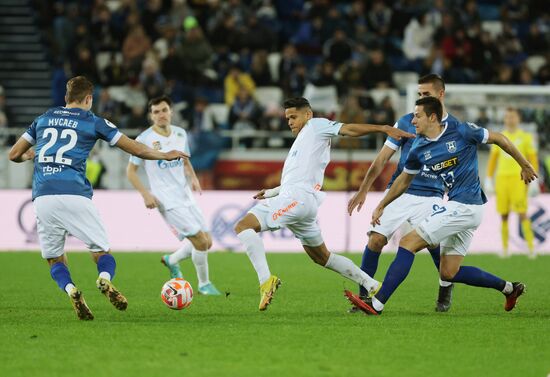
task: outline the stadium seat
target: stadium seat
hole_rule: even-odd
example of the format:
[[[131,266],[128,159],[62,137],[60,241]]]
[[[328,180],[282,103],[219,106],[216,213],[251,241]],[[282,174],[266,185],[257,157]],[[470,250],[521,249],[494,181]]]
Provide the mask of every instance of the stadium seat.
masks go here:
[[[276,84],[279,80],[279,66],[281,59],[281,54],[277,52],[273,52],[268,55],[267,60],[269,67],[270,72],[273,80]]]
[[[526,60],[526,64],[529,69],[533,74],[537,74],[539,70],[546,62],[546,61],[545,57],[538,55],[533,55],[535,56],[531,56]]]
[[[394,83],[399,91],[406,92],[408,84],[417,84],[419,78],[419,74],[415,72],[409,71],[398,71],[393,73],[392,77]]]
[[[499,21],[483,21],[482,24],[482,30],[490,33],[492,38],[494,39],[499,36],[502,32],[503,26],[502,28],[502,23]]]
[[[311,105],[313,110],[325,113],[337,112],[339,108],[337,92],[336,86],[316,86],[310,83],[308,83],[305,88],[303,96],[308,99]]]
[[[229,113],[229,109],[227,105],[223,104],[214,103],[207,106],[204,111],[205,113],[205,130],[210,130],[214,129],[214,124],[211,124],[212,120],[222,128],[227,128],[228,119]]]
[[[268,87],[257,87],[255,93],[255,97],[259,104],[266,109],[280,108],[283,98],[283,93],[280,87],[270,86]]]
[[[399,103],[400,98],[398,89],[393,89],[387,88],[389,89],[373,89],[369,91],[370,96],[372,97],[376,105],[378,105],[382,102],[385,97],[390,97],[391,103],[392,103],[392,107],[395,109]]]

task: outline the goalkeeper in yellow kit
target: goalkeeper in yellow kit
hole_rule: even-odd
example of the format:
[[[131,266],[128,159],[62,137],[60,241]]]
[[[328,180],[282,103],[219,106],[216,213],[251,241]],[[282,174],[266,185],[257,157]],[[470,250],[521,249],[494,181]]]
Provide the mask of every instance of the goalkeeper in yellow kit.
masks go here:
[[[535,257],[534,250],[534,237],[530,220],[527,215],[528,203],[528,187],[522,180],[520,174],[522,168],[507,154],[502,152],[493,146],[490,153],[485,189],[489,194],[492,190],[496,193],[497,209],[502,218],[501,231],[504,257],[508,255],[508,241],[509,237],[508,222],[508,216],[511,211],[518,214],[520,219],[522,232],[527,243],[530,257]],[[520,121],[520,115],[518,110],[510,107],[506,111],[504,118],[504,130],[502,134],[509,138],[513,143],[538,172],[538,164],[537,151],[534,144],[532,135],[519,127]],[[529,189],[529,193],[535,193],[539,183],[536,181],[531,183],[533,187]],[[493,179],[496,170],[495,184],[493,187]]]

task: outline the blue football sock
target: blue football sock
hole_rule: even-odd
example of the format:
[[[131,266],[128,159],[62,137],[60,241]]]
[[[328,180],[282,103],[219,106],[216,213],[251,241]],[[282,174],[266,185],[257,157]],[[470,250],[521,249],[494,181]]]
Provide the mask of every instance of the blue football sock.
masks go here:
[[[57,283],[61,290],[65,291],[65,286],[70,283],[73,284],[68,267],[62,262],[57,262],[51,266],[50,271],[51,276]]]
[[[407,276],[413,264],[415,254],[408,250],[402,247],[399,247],[396,257],[388,269],[380,290],[375,296],[380,302],[385,303],[401,283]]]
[[[470,266],[461,266],[454,278],[449,281],[462,283],[473,286],[491,288],[501,291],[503,290],[506,284],[506,281],[498,277],[476,267]]]
[[[367,244],[362,257],[361,270],[368,274],[369,276],[374,278],[374,276],[377,270],[379,259],[381,252],[377,252],[370,250]],[[368,294],[367,290],[363,286],[359,285],[359,292],[361,296],[367,296]]]
[[[97,269],[99,273],[106,272],[110,275],[111,280],[115,277],[116,262],[114,258],[111,254],[104,254],[98,258],[97,265]]]
[[[439,245],[432,249],[428,249],[429,252],[435,265],[437,270],[439,271],[440,265],[440,247]]]

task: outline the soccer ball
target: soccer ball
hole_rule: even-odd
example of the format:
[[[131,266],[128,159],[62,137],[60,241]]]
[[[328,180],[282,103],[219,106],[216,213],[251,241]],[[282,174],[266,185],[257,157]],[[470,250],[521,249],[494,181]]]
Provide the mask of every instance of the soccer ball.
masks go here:
[[[170,309],[179,310],[183,309],[187,307],[191,304],[193,296],[193,291],[191,286],[189,282],[184,279],[180,278],[175,278],[166,282],[163,286],[161,292],[161,299]]]

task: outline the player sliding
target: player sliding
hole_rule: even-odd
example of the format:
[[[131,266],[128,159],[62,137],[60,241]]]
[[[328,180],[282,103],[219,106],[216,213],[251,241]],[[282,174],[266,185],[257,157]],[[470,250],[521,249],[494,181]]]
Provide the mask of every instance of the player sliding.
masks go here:
[[[148,161],[144,163],[145,169],[151,189],[150,192],[142,183],[137,173],[138,169],[143,163],[139,157],[132,156],[127,167],[127,177],[135,189],[140,192],[147,208],[157,208],[174,233],[182,243],[181,247],[173,253],[162,257],[161,262],[169,268],[171,278],[183,278],[178,262],[191,257],[197,273],[199,293],[206,295],[220,295],[220,293],[210,281],[208,268],[207,253],[212,244],[212,240],[207,228],[201,211],[194,199],[191,189],[201,192],[200,184],[188,159],[171,163],[159,163]],[[149,100],[149,114],[153,125],[138,136],[136,140],[159,151],[169,148],[177,149],[189,154],[189,147],[186,131],[181,128],[171,125],[172,111],[171,107],[172,103],[169,97],[163,96]]]
[[[323,118],[313,118],[313,112],[306,98],[293,98],[284,102],[285,114],[289,127],[296,138],[285,161],[282,173],[281,185],[272,189],[262,190],[253,197],[263,201],[251,209],[237,224],[235,228],[238,237],[245,247],[249,258],[258,275],[261,299],[258,309],[265,310],[272,300],[273,296],[281,282],[279,278],[271,273],[267,263],[263,242],[257,233],[265,231],[273,231],[285,226],[300,240],[306,252],[315,263],[337,272],[359,284],[372,294],[379,288],[379,282],[373,279],[346,257],[329,252],[325,245],[316,219],[317,211],[325,195],[321,190],[323,183],[325,169],[330,161],[331,137],[339,135],[357,137],[376,132],[383,132],[396,139],[403,137],[414,137],[414,135],[393,127],[364,124],[344,124]]]
[[[36,215],[37,228],[42,256],[48,261],[51,275],[61,289],[68,294],[78,318],[82,320],[93,320],[93,315],[71,277],[64,252],[64,245],[67,234],[71,234],[85,243],[91,252],[99,274],[96,284],[98,288],[118,310],[125,310],[128,304],[126,299],[111,282],[115,275],[116,262],[111,254],[106,232],[97,210],[92,202],[92,188],[85,176],[86,161],[91,150],[98,139],[104,140],[131,154],[144,159],[171,160],[187,157],[185,153],[178,151],[162,152],[151,149],[123,135],[114,124],[97,116],[90,111],[93,99],[93,84],[81,75],[68,80],[65,99],[67,106],[51,108],[36,119],[11,149],[9,153],[10,160],[16,162],[34,160],[33,190],[32,197]],[[34,144],[36,152],[30,149]]]
[[[514,308],[518,298],[524,291],[525,287],[523,283],[506,281],[476,267],[461,265],[473,237],[473,233],[481,222],[483,205],[487,200],[480,186],[478,172],[477,145],[481,143],[496,144],[516,160],[521,167],[521,177],[526,185],[538,176],[532,166],[506,137],[500,133],[491,132],[472,123],[448,124],[441,124],[443,110],[441,102],[432,96],[416,100],[413,123],[416,127],[418,137],[410,150],[404,169],[373,213],[372,218],[372,226],[380,225],[384,210],[388,205],[405,192],[416,175],[423,169],[439,176],[447,187],[449,200],[420,223],[416,228],[401,239],[397,255],[387,272],[381,288],[374,297],[363,300],[349,291],[344,291],[351,303],[368,314],[379,315],[393,293],[409,273],[416,252],[431,245],[441,245],[440,276],[442,280],[495,289],[503,293],[506,298],[504,309],[508,312]]]

